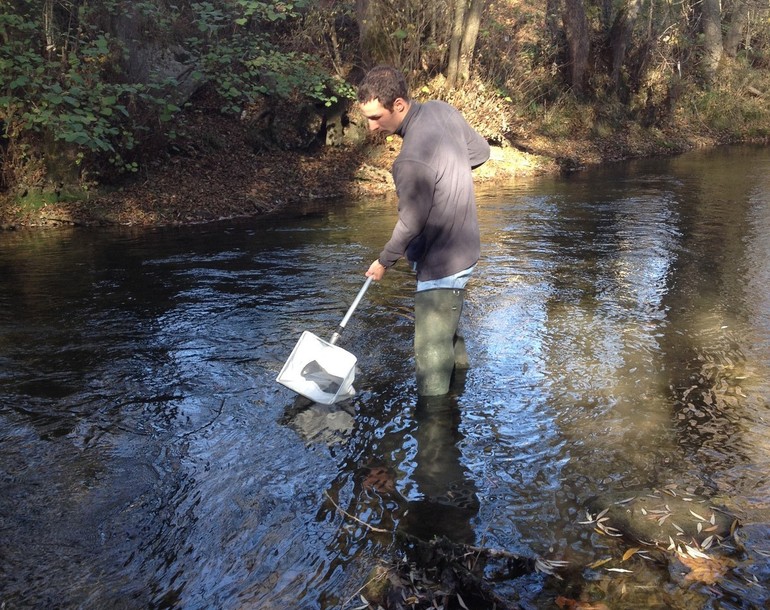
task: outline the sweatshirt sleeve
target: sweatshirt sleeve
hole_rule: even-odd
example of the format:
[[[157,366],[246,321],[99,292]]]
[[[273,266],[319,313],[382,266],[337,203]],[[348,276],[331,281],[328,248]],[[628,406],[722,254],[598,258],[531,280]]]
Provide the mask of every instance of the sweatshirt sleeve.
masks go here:
[[[466,135],[466,140],[471,168],[474,169],[486,162],[490,156],[490,146],[486,139],[473,129],[466,123],[467,128]]]
[[[407,160],[395,162],[393,169],[393,176],[399,203],[398,208],[398,219],[390,239],[384,247],[379,256],[379,262],[386,267],[390,267],[405,255],[410,245],[421,237],[432,206],[435,186],[435,172],[426,164],[418,161]]]

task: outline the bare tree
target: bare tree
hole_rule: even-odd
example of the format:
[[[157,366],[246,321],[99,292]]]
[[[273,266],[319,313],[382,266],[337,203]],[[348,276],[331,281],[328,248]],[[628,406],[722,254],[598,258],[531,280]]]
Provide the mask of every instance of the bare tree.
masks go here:
[[[466,17],[461,47],[459,69],[459,74],[462,80],[468,80],[470,77],[470,68],[478,37],[483,9],[485,4],[485,0],[471,0],[470,8]]]
[[[449,0],[442,0],[432,3],[419,3],[412,0],[356,0],[356,19],[359,25],[361,54],[362,63],[367,67],[375,63],[387,63],[399,66],[404,72],[409,73],[419,69],[429,72],[433,70],[443,70],[445,50],[450,39],[451,12],[448,10]]]
[[[468,80],[470,76],[470,68],[478,37],[483,9],[485,5],[485,0],[457,0],[453,1],[453,19],[447,68],[447,82],[450,87],[454,87],[460,82]]]
[[[583,95],[585,91],[588,72],[590,52],[590,44],[589,25],[583,0],[564,0],[562,14],[562,19],[568,46],[570,66],[570,83],[576,95]]]
[[[611,79],[616,91],[621,87],[621,71],[625,61],[628,48],[630,44],[636,22],[642,7],[642,0],[628,0],[616,16],[610,31],[610,45],[612,52],[612,58]]]
[[[459,71],[460,50],[462,42],[463,26],[467,9],[467,4],[466,0],[454,0],[453,5],[453,19],[451,37],[449,47],[449,53],[447,71],[447,82],[450,87],[454,87],[457,83]]]
[[[730,14],[729,23],[725,35],[723,43],[725,55],[733,58],[737,55],[738,49],[744,37],[744,31],[748,23],[751,6],[747,0],[735,0],[732,4],[732,9]]]
[[[703,50],[701,60],[701,67],[705,78],[708,83],[713,82],[716,77],[717,70],[724,50],[721,29],[721,12],[719,0],[701,0],[700,11],[701,9],[701,27],[703,35]]]
[[[361,59],[364,65],[369,65],[375,62],[372,51],[373,45],[369,38],[372,36],[373,24],[375,16],[372,3],[368,0],[356,0],[355,5],[356,17],[359,30],[359,46],[361,54]]]

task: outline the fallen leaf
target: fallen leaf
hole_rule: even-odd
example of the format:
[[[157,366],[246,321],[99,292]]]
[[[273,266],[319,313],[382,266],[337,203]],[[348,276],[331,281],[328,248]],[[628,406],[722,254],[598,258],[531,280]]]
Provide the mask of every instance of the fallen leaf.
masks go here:
[[[626,551],[623,556],[622,561],[626,561],[627,560],[635,554],[640,551],[640,548],[636,547],[635,548],[631,548]]]
[[[712,557],[708,556],[705,558],[681,554],[678,559],[691,570],[685,576],[685,581],[694,582],[698,582],[709,585],[714,585],[726,574],[731,565],[731,563],[729,559],[716,556]]]
[[[701,559],[705,559],[710,560],[712,557],[704,553],[699,549],[688,545],[684,545],[686,551],[689,556]]]
[[[575,600],[562,596],[558,596],[555,601],[555,602],[559,608],[563,608],[567,610],[610,610],[604,603],[598,602],[594,603]]]
[[[458,592],[457,594],[456,594],[459,605],[465,610],[469,610],[467,606],[462,598]]]

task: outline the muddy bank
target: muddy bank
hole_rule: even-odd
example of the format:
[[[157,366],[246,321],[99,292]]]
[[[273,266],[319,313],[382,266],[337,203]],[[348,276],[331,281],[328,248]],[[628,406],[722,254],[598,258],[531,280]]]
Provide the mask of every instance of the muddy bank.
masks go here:
[[[8,229],[69,224],[88,226],[117,225],[149,226],[202,223],[237,217],[250,217],[279,209],[286,204],[306,200],[370,197],[389,193],[393,190],[389,170],[400,144],[398,140],[373,139],[362,146],[325,147],[303,153],[277,150],[253,150],[238,120],[215,114],[191,113],[184,136],[143,165],[138,172],[117,185],[95,189],[82,198],[72,201],[63,193],[51,203],[30,206],[34,194],[18,202],[7,195],[0,201],[0,227]],[[600,140],[577,136],[573,139],[550,139],[534,135],[493,147],[491,160],[475,172],[477,183],[502,183],[532,175],[579,170],[587,166],[629,158],[676,154],[698,146],[711,146],[722,143],[704,136],[666,136],[664,145],[660,135],[630,131]]]

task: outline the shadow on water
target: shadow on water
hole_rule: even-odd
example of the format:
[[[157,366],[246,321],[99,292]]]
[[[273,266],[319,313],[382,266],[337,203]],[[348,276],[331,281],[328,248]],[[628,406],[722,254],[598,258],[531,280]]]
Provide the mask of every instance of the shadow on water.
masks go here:
[[[286,215],[183,229],[91,231],[69,229],[0,235],[0,603],[9,608],[350,608],[360,605],[358,594],[374,566],[399,558],[401,533],[428,539],[435,535],[527,556],[567,560],[562,581],[540,572],[494,583],[497,594],[526,608],[552,607],[558,598],[603,603],[612,608],[765,608],[770,601],[770,439],[767,398],[770,394],[770,151],[743,147],[619,165],[557,179],[543,179],[478,194],[484,253],[469,289],[462,326],[473,367],[441,400],[418,400],[412,380],[412,274],[401,264],[368,291],[338,344],[358,357],[355,397],[338,405],[311,405],[274,381],[303,329],[327,337],[337,326],[395,220],[395,202],[318,203]],[[717,562],[685,568],[671,551],[634,552],[640,540],[607,535],[585,512],[596,499],[649,494],[702,497],[741,517],[737,536],[706,550]]]

